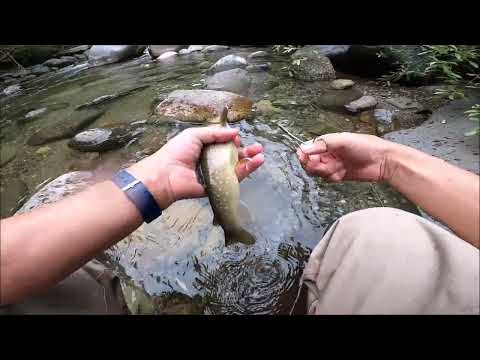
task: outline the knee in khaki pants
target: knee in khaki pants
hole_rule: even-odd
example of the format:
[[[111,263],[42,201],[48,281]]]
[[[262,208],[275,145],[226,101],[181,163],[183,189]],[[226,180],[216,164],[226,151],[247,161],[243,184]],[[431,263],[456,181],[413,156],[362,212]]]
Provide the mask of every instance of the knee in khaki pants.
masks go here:
[[[443,313],[479,313],[479,266],[478,249],[438,226],[422,218],[398,209],[386,208],[372,208],[351,213],[337,220],[314,249],[304,272],[303,280],[308,289],[308,314],[400,314]]]

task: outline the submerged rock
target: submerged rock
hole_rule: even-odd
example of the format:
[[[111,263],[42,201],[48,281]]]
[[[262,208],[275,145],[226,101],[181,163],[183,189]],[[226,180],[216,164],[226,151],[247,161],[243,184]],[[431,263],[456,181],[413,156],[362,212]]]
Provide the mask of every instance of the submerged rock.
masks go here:
[[[46,112],[47,110],[47,108],[45,106],[44,108],[36,109],[37,110],[32,110],[27,113],[24,118],[27,119],[31,119],[37,117],[42,114]]]
[[[61,68],[74,64],[77,60],[73,57],[69,57],[65,56],[59,59],[56,58],[47,60],[42,64],[45,66],[52,67]]]
[[[47,126],[35,133],[28,139],[27,144],[33,146],[40,145],[57,140],[71,137],[78,133],[78,131],[88,126],[98,119],[99,117],[103,115],[103,111],[95,110],[83,110],[81,111],[73,111],[68,119]]]
[[[30,70],[31,74],[37,75],[41,75],[50,72],[51,70],[48,66],[40,65],[34,65]]]
[[[16,144],[12,143],[3,143],[1,144],[0,145],[0,167],[2,167],[11,161],[16,157],[16,152],[17,152],[16,148]]]
[[[325,56],[313,51],[308,51],[298,51],[292,55],[292,63],[291,70],[293,77],[299,80],[307,81],[328,80],[335,79],[335,71],[329,59]]]
[[[357,99],[361,98],[363,94],[359,89],[355,88],[351,88],[340,91],[327,89],[319,91],[318,95],[313,100],[314,104],[324,109],[331,110],[340,111],[344,111],[346,105]]]
[[[99,128],[89,129],[77,134],[68,144],[70,147],[80,151],[89,152],[103,152],[121,147],[126,144],[144,131],[144,128],[133,126],[123,126],[110,129],[106,128]]]
[[[7,96],[14,94],[15,94],[21,91],[21,86],[17,84],[9,86],[3,90],[3,94]]]
[[[102,65],[106,64],[115,63],[133,58],[142,54],[146,47],[147,46],[141,45],[93,45],[90,49],[88,53],[88,60],[90,64],[97,65]]]
[[[247,65],[247,61],[242,57],[235,55],[228,55],[224,57],[223,57],[216,62],[216,63],[211,66],[207,73],[212,74],[219,72],[220,72],[237,68],[245,68]]]
[[[256,111],[263,115],[269,115],[273,113],[278,112],[281,110],[276,108],[275,108],[269,100],[261,100],[254,104],[254,107]]]
[[[206,88],[212,90],[229,91],[238,94],[246,96],[248,95],[251,81],[246,70],[236,68],[216,73],[210,77],[206,81]]]
[[[390,98],[386,100],[386,102],[402,110],[409,109],[419,109],[419,110],[423,109],[422,105],[415,101],[407,97],[399,96],[401,97]]]
[[[231,123],[252,117],[252,107],[253,103],[249,98],[229,92],[224,91],[206,90],[177,90],[167,95],[169,96],[156,107],[156,113],[164,117],[186,122],[197,123],[204,123],[220,115],[221,112],[225,106],[229,106],[228,119]]]
[[[366,110],[373,108],[377,105],[377,100],[372,96],[362,96],[361,98],[352,102],[345,106],[346,109],[351,112],[356,112]]]
[[[107,103],[125,96],[130,95],[136,92],[141,91],[149,87],[151,85],[143,85],[131,89],[125,90],[122,91],[114,94],[110,94],[101,96],[85,104],[80,105],[76,107],[76,110],[79,110],[92,107],[98,106]]]

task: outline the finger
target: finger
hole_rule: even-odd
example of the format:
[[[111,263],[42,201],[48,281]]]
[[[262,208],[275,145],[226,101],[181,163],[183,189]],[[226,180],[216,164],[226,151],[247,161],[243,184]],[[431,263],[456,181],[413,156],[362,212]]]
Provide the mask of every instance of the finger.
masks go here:
[[[243,158],[248,161],[239,162],[236,167],[236,173],[239,180],[240,181],[241,181],[246,177],[248,176],[257,169],[264,163],[264,155],[263,153],[259,153],[257,154],[251,158]]]
[[[237,136],[239,131],[237,128],[230,128],[211,126],[213,127],[191,128],[189,130],[192,135],[201,141],[204,145],[214,143],[222,143],[234,140],[235,136]]]
[[[233,141],[236,146],[236,147],[240,147],[242,146],[240,137],[238,135],[236,136],[235,137]]]
[[[327,150],[326,142],[318,140],[320,141],[305,143],[301,145],[301,151],[308,155],[325,153]]]
[[[251,158],[258,154],[259,153],[263,152],[263,147],[261,144],[257,143],[256,144],[250,145],[244,148],[239,150],[239,159],[247,158]]]
[[[309,159],[308,156],[299,149],[297,151],[297,155],[301,164],[305,166]]]
[[[342,180],[344,178],[345,174],[345,170],[340,170],[342,171],[336,172],[327,177],[326,180],[329,182],[338,182]]]

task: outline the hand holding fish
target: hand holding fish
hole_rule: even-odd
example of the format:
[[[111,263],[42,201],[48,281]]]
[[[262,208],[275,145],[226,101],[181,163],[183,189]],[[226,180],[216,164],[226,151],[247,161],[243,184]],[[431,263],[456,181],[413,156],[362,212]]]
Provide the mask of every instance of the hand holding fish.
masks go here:
[[[204,127],[202,128],[190,128],[182,132],[171,140],[154,154],[131,166],[128,170],[145,184],[152,193],[163,210],[176,200],[206,196],[205,189],[199,182],[197,178],[196,168],[199,161],[203,147],[208,144],[223,143],[233,141],[238,149],[239,159],[248,159],[249,161],[239,162],[235,168],[238,179],[242,180],[264,163],[263,149],[260,144],[254,144],[244,148],[240,148],[240,140],[238,134],[238,129],[219,127]]]

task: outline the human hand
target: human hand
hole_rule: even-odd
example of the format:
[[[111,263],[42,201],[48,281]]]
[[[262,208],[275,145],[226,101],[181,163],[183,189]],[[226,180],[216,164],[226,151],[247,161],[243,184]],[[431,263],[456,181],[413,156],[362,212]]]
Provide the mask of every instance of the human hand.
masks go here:
[[[362,134],[346,133],[331,133],[316,138],[315,141],[310,141],[297,150],[297,154],[302,165],[305,170],[309,175],[322,177],[325,181],[336,182],[345,180],[364,181],[383,181],[387,180],[387,173],[386,169],[389,151],[393,144],[375,136]]]
[[[206,195],[204,188],[198,181],[196,171],[197,166],[203,146],[209,144],[233,141],[239,149],[239,159],[246,158],[250,161],[237,164],[236,172],[240,182],[264,163],[263,149],[261,144],[254,144],[242,149],[240,147],[240,140],[238,136],[238,129],[218,127],[204,127],[202,128],[190,128],[182,132],[165,144],[160,150],[130,167],[128,171],[137,178],[142,181],[153,195],[161,208],[165,209],[173,202],[181,199],[201,197]]]

